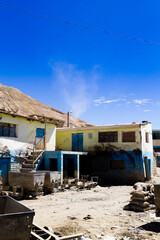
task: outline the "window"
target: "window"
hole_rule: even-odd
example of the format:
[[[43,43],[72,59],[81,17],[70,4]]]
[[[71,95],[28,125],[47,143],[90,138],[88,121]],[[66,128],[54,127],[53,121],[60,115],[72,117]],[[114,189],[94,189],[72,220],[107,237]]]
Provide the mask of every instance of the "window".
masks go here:
[[[160,147],[154,147],[154,151],[156,152],[160,152]]]
[[[122,142],[135,142],[135,132],[123,132],[122,135]]]
[[[125,161],[123,160],[110,160],[110,168],[113,169],[125,169]]]
[[[153,132],[153,138],[154,140],[159,139],[160,139],[160,132]]]
[[[12,124],[4,123],[0,123],[0,136],[12,137],[16,137],[16,125]]]
[[[37,128],[36,131],[36,137],[38,138],[42,138],[44,135],[45,130],[44,132],[45,129],[41,128]]]
[[[146,143],[149,143],[149,133],[147,132],[145,133]]]
[[[99,142],[118,142],[118,132],[99,132]]]
[[[92,139],[92,133],[88,133],[88,138],[91,139]]]

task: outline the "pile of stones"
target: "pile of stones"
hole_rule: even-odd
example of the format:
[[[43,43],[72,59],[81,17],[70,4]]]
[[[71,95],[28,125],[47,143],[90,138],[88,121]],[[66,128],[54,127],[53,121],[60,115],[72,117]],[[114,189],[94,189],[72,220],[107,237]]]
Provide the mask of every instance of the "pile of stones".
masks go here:
[[[157,217],[160,217],[160,184],[154,184],[154,188],[155,198],[156,214]]]
[[[124,207],[124,210],[130,210],[142,212],[147,211],[153,209],[155,209],[154,200],[155,195],[154,194],[154,185],[152,184],[139,182],[133,185],[134,190],[129,194],[131,194],[130,203]]]

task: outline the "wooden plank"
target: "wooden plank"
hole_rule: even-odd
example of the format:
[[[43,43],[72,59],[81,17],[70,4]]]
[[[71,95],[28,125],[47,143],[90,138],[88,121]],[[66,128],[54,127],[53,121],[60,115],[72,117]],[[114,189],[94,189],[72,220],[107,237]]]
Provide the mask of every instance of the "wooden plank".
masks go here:
[[[70,235],[61,237],[59,237],[59,240],[68,240],[78,238],[78,239],[84,235],[83,233],[79,233],[79,234]]]
[[[34,224],[33,225],[33,230],[35,226],[37,228],[38,228],[43,231],[47,233],[48,235],[53,237],[55,240],[59,240],[59,237],[56,235],[45,229]]]
[[[31,236],[32,236],[39,240],[45,240],[42,238],[34,232],[32,230],[31,232]]]

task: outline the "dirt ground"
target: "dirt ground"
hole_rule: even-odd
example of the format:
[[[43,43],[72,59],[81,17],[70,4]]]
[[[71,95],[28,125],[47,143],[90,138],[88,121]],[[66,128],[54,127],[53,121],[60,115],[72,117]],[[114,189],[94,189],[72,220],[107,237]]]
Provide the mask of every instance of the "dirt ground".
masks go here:
[[[160,239],[160,218],[156,218],[154,209],[143,213],[123,210],[124,205],[128,204],[130,197],[130,193],[134,187],[130,186],[120,186],[100,187],[98,186],[90,190],[76,190],[78,189],[67,190],[63,192],[58,192],[52,195],[41,196],[34,200],[26,200],[20,201],[24,204],[35,211],[34,223],[41,226],[49,226],[53,228],[54,232],[60,233],[62,235],[67,235],[75,233],[84,233],[85,237],[88,237],[94,240],[99,239],[110,240],[108,239],[129,240],[153,239],[155,240]],[[154,181],[158,182],[160,178],[157,176]],[[84,219],[87,215],[91,215],[85,219]]]

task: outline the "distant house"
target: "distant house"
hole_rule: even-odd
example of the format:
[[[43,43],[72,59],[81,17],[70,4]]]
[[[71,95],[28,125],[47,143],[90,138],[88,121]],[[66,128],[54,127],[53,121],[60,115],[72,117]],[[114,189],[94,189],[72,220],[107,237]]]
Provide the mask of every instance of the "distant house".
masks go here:
[[[137,124],[138,123],[120,125],[104,126],[98,126],[79,128],[61,128],[57,129],[56,134],[56,150],[71,151],[83,151],[88,152],[88,156],[82,156],[80,162],[80,174],[88,174],[98,176],[105,182],[112,181],[139,181],[151,178],[153,171],[153,155],[152,132],[152,124],[148,122],[144,122]]]
[[[157,166],[160,167],[160,129],[153,129],[152,136],[153,134],[153,145],[154,153],[156,157]]]

